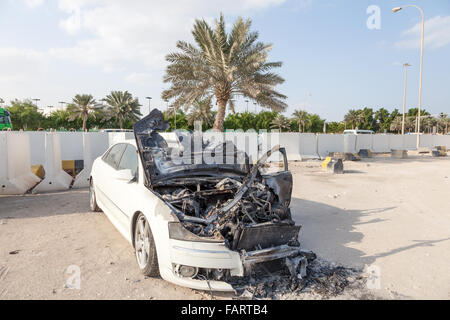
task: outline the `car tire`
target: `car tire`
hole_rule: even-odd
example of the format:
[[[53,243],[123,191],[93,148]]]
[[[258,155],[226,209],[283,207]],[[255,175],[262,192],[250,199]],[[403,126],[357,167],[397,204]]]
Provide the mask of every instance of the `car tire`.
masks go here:
[[[94,186],[93,179],[90,179],[89,190],[90,204],[90,208],[92,212],[100,212],[102,211],[98,205],[96,199],[95,189]]]
[[[145,276],[152,277],[159,277],[159,270],[156,247],[155,246],[154,240],[149,223],[145,217],[141,212],[136,220],[134,228],[134,241],[135,253],[138,265],[141,271]]]

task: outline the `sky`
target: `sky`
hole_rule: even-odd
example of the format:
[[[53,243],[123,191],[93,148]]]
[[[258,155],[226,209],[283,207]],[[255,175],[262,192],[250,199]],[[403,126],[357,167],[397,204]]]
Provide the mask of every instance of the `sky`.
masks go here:
[[[274,44],[268,60],[283,62],[283,66],[276,70],[286,81],[276,89],[287,96],[288,107],[284,114],[290,116],[295,109],[303,109],[320,115],[328,121],[340,121],[348,110],[363,107],[394,109],[401,109],[403,101],[404,74],[403,63],[412,64],[408,71],[407,108],[416,107],[418,103],[420,52],[420,12],[414,8],[406,8],[394,14],[390,9],[406,4],[418,4],[425,12],[425,38],[422,106],[431,113],[450,112],[450,0],[419,1],[363,0],[169,0],[0,0],[0,98],[8,102],[13,99],[40,99],[38,106],[43,109],[49,106],[60,107],[60,101],[70,102],[76,93],[89,93],[99,100],[113,90],[127,90],[140,99],[142,113],[148,113],[148,96],[152,97],[151,106],[165,111],[166,104],[161,98],[161,92],[169,86],[162,81],[166,66],[165,55],[174,51],[177,39],[193,42],[191,31],[195,19],[202,18],[212,23],[223,11],[228,28],[238,16],[252,19],[252,30],[259,32],[261,41]],[[237,103],[237,111],[245,111],[247,107],[242,98]],[[262,110],[250,100],[249,111]]]

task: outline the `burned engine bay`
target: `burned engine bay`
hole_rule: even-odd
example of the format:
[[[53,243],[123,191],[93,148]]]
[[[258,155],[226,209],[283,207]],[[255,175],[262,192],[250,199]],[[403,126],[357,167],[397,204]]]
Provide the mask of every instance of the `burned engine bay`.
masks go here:
[[[287,243],[292,239],[291,245],[295,244],[297,235],[300,227],[296,226],[292,220],[289,206],[292,189],[292,176],[288,170],[274,175],[261,175],[258,169],[260,165],[255,165],[247,176],[199,178],[181,178],[183,186],[162,186],[153,188],[166,202],[177,209],[178,216],[187,230],[200,237],[206,237],[225,240],[228,247],[233,250],[246,250],[263,249],[268,247]]]

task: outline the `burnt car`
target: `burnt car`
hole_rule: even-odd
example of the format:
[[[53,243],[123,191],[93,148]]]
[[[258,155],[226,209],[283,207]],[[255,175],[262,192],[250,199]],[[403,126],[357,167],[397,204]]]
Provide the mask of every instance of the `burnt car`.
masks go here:
[[[134,125],[135,141],[129,140],[111,146],[93,165],[90,182],[90,206],[93,211],[103,211],[115,226],[134,247],[139,268],[147,276],[157,276],[176,284],[202,290],[234,291],[233,280],[250,274],[255,266],[272,262],[280,262],[295,274],[304,275],[307,261],[298,241],[300,226],[295,224],[291,217],[290,206],[293,180],[288,165],[285,150],[277,146],[264,153],[258,161],[251,160],[244,151],[238,150],[231,141],[220,140],[212,142],[197,132],[191,134],[184,132],[164,133],[170,127],[159,110],[154,109],[150,114]],[[281,153],[281,169],[276,172],[267,171],[267,158],[276,153]]]

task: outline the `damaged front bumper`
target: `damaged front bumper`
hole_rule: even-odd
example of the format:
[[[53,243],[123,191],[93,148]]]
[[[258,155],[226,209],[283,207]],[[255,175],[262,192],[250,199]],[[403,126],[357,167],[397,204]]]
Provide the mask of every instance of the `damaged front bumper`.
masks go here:
[[[200,290],[225,291],[235,291],[234,287],[224,279],[211,278],[197,276],[197,271],[193,277],[184,277],[177,272],[180,266],[187,266],[196,268],[197,270],[210,270],[212,275],[216,272],[222,273],[226,272],[232,277],[243,277],[249,274],[254,267],[259,264],[272,261],[279,260],[284,262],[292,275],[303,277],[306,275],[306,268],[309,258],[308,253],[297,246],[281,245],[265,249],[249,251],[242,250],[239,252],[228,249],[224,243],[206,243],[175,240],[171,240],[170,253],[172,268],[169,281],[181,285]]]

